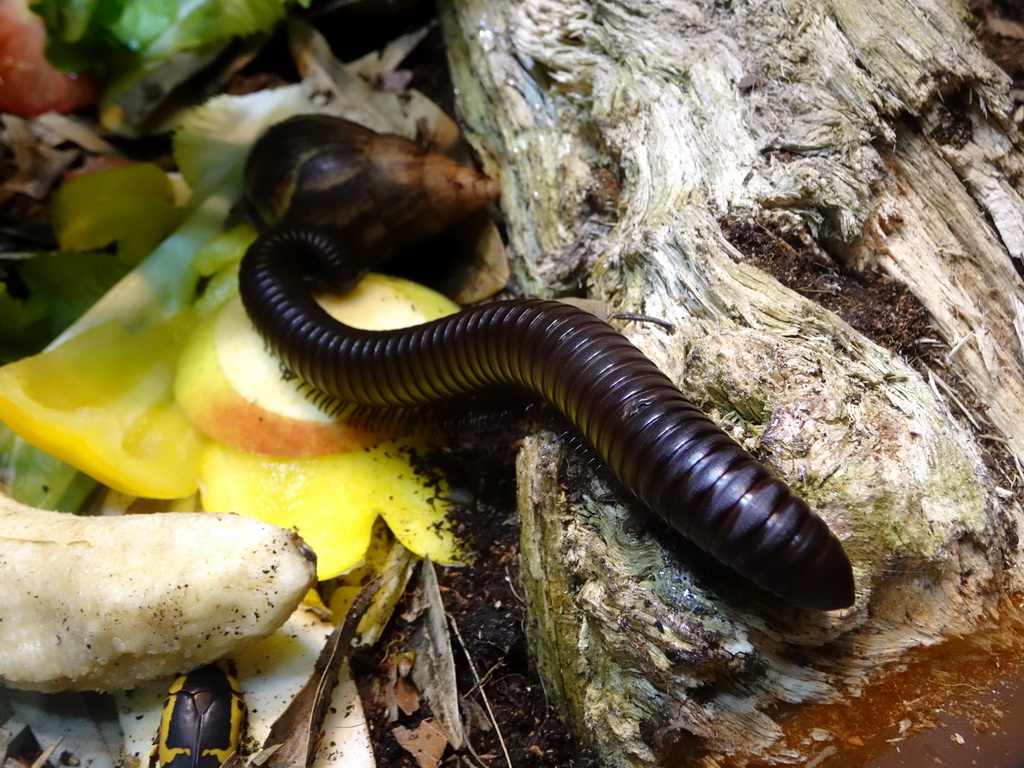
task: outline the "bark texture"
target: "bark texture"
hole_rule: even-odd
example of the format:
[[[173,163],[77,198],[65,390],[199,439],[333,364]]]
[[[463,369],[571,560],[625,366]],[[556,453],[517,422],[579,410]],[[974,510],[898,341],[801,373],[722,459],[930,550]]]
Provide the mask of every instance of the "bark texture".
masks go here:
[[[624,323],[623,330],[732,434],[793,485],[825,517],[854,560],[859,599],[847,613],[798,612],[752,589],[666,532],[601,475],[564,458],[560,444],[544,434],[528,441],[519,462],[524,567],[532,643],[550,688],[580,733],[613,766],[716,765],[730,751],[803,764],[801,748],[779,739],[785,713],[844,695],[907,650],[973,631],[994,617],[1004,596],[1020,589],[1020,465],[1024,453],[1024,297],[1019,264],[1024,255],[1023,158],[1009,118],[1006,80],[976,46],[966,7],[955,0],[685,2],[678,0],[445,0],[440,5],[461,112],[488,172],[502,183],[501,203],[519,286],[527,296],[582,295],[671,322],[674,333],[649,323]],[[781,245],[801,237],[825,264],[869,274],[879,270],[905,283],[930,314],[929,343],[942,353],[912,367],[809,298],[801,297],[744,260],[725,233],[736,225],[755,227]]]

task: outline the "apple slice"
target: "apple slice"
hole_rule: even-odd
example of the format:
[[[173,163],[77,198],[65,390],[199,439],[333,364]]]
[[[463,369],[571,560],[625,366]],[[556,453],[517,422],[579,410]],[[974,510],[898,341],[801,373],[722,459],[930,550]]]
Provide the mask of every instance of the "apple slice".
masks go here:
[[[193,425],[204,434],[229,448],[263,455],[298,458],[341,453],[373,446],[388,437],[336,420],[318,408],[302,391],[298,383],[283,376],[279,361],[268,352],[264,342],[253,328],[237,295],[200,324],[180,357],[174,390],[177,402]],[[458,306],[442,295],[408,280],[370,273],[349,294],[318,299],[331,315],[351,326],[367,329],[385,330],[418,324],[457,311]]]

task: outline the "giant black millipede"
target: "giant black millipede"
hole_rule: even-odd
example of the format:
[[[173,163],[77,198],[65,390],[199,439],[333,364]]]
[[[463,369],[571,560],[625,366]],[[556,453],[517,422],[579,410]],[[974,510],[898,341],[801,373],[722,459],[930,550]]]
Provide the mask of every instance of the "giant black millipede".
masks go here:
[[[264,223],[275,224],[250,247],[242,262],[239,276],[242,301],[254,324],[284,365],[313,389],[343,402],[381,408],[406,408],[441,403],[497,389],[514,388],[546,401],[564,415],[581,433],[622,484],[684,536],[755,583],[798,606],[826,610],[848,607],[855,600],[852,566],[840,542],[809,506],[690,402],[644,354],[616,330],[587,311],[556,301],[525,299],[487,303],[420,326],[392,331],[365,331],[343,325],[326,313],[312,296],[312,283],[345,291],[366,267],[361,249],[350,246],[367,238],[350,236],[344,226],[324,227],[295,210],[276,219],[263,215]],[[270,132],[275,161],[279,162],[288,127],[301,134],[303,118],[295,118]],[[348,145],[354,133],[366,144],[366,130],[340,120]],[[248,194],[257,197],[268,178],[254,172]],[[249,165],[259,165],[261,148],[257,143]],[[314,133],[327,130],[322,118],[317,118]],[[409,153],[424,153],[409,141]],[[372,226],[363,217],[359,227]]]

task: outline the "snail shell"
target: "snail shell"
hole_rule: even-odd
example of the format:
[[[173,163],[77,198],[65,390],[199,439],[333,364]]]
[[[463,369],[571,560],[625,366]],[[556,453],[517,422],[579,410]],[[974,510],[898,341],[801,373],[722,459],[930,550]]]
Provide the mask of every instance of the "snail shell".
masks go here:
[[[346,247],[379,263],[409,245],[439,233],[495,199],[499,191],[496,183],[472,168],[463,166],[444,154],[430,152],[402,136],[377,133],[347,120],[323,114],[304,114],[274,125],[256,142],[245,166],[244,186],[248,205],[263,226],[270,229],[284,222],[294,226],[326,227],[344,233]]]

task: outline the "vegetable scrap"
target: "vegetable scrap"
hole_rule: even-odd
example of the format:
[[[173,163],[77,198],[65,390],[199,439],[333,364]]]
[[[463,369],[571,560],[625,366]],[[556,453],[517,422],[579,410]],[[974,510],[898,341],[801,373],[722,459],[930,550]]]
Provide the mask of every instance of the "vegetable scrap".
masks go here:
[[[277,632],[247,651],[232,652],[246,696],[259,694],[268,678],[293,663],[290,681],[312,677],[307,654],[297,654],[298,635],[307,635],[311,647],[346,615],[360,584],[384,572],[386,586],[367,608],[357,634],[365,644],[379,637],[406,585],[417,554],[438,562],[455,562],[466,555],[450,527],[446,482],[437,470],[422,476],[424,444],[353,426],[340,427],[285,377],[254,334],[237,320],[237,263],[255,235],[237,206],[242,163],[254,140],[271,125],[295,113],[342,110],[379,130],[414,136],[433,148],[460,151],[456,124],[420,93],[381,90],[382,83],[406,83],[407,76],[390,72],[427,34],[427,29],[400,37],[382,53],[343,67],[309,24],[292,18],[285,26],[302,82],[260,92],[216,96],[198,105],[183,83],[201,78],[213,92],[257,52],[293,3],[205,3],[101,1],[84,8],[43,0],[35,8],[50,29],[50,53],[62,67],[87,63],[95,82],[104,84],[97,110],[103,127],[94,129],[74,116],[26,120],[3,114],[1,142],[14,133],[25,138],[17,179],[0,180],[0,196],[17,196],[39,214],[36,225],[3,230],[0,263],[0,347],[8,356],[0,361],[0,460],[5,483],[38,505],[53,499],[73,511],[238,510],[300,532],[318,552],[319,590],[332,609],[302,608]],[[370,327],[389,328],[451,314],[458,306],[441,294],[412,282],[371,274],[351,297],[319,297],[331,313]],[[446,292],[464,302],[481,298],[503,286],[508,273],[500,235],[489,221],[470,222],[460,239],[473,263],[465,280],[445,280]],[[288,429],[245,430],[219,430],[210,418],[214,384],[243,389],[246,408],[261,407],[262,427],[282,402],[291,428],[312,429],[327,423],[350,443],[288,441]],[[329,701],[328,721],[344,713],[346,724],[331,726],[324,744],[311,737],[302,763],[334,766],[370,745],[340,747],[344,737],[367,732],[353,685],[343,669],[339,689]],[[172,131],[170,160],[135,162],[132,140]],[[158,713],[169,679],[140,687],[130,718]],[[347,654],[352,632],[347,629],[328,671],[312,674],[316,686],[329,688]],[[309,735],[320,733],[322,715],[304,709]],[[199,567],[203,559],[189,557],[183,568]],[[148,738],[157,730],[147,718]]]

